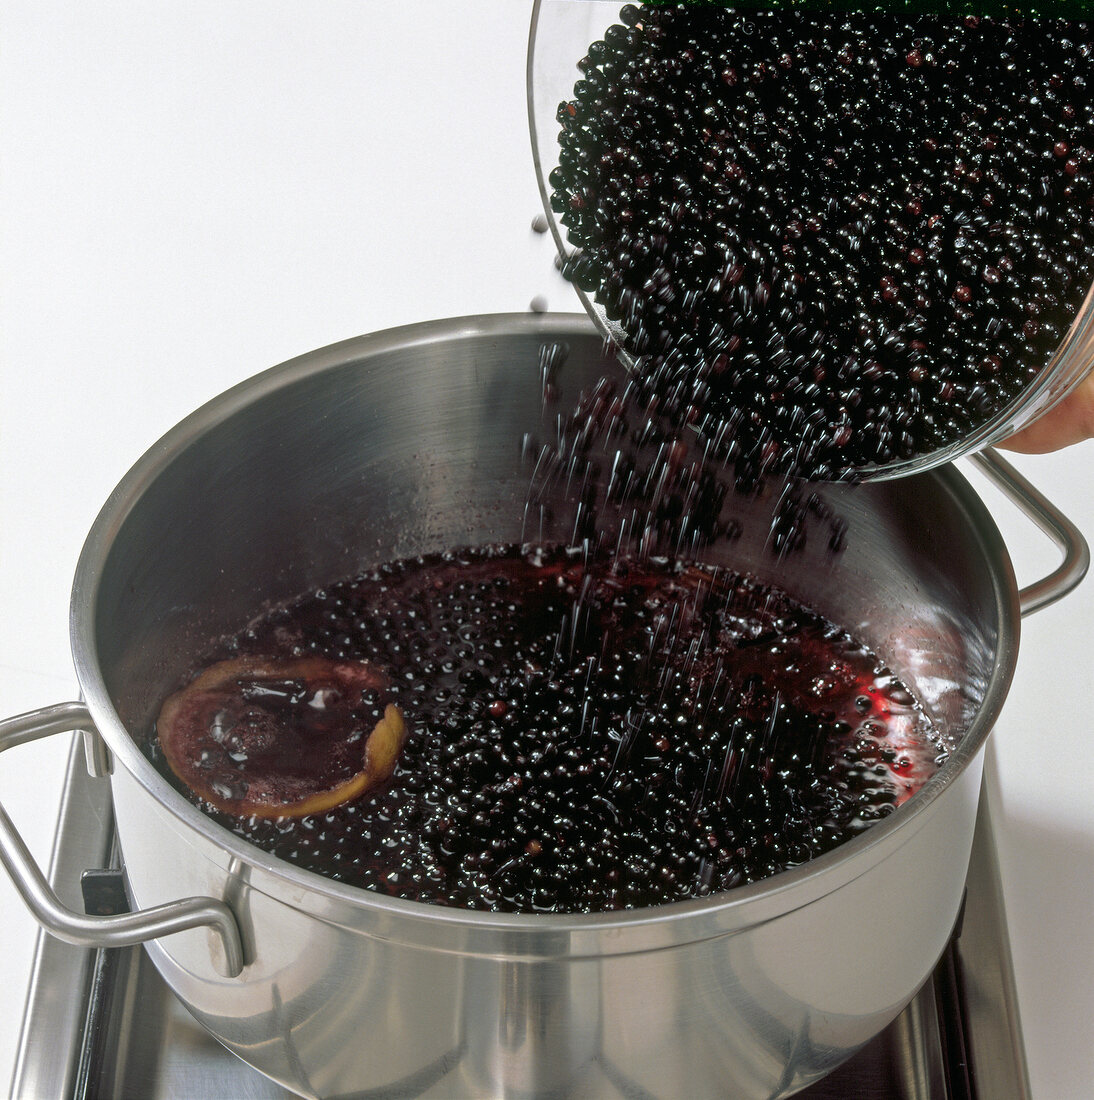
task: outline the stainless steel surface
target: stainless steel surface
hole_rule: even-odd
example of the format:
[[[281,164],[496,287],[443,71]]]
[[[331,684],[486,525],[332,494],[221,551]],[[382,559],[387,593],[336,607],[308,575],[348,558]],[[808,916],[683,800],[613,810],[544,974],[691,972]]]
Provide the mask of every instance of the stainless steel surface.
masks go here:
[[[75,948],[43,935],[20,1046],[20,1059],[10,1092],[12,1098],[51,1097],[79,1100],[192,1100],[285,1100],[293,1094],[244,1064],[202,1029],[161,980],[145,954],[136,948],[97,952]],[[953,947],[963,972],[961,1011],[966,1019],[975,1096],[983,1100],[1029,1100],[1021,1036],[1016,1013],[990,815],[994,776],[989,760],[971,859],[964,917]],[[939,1001],[933,982],[928,982],[890,1027],[834,1073],[803,1093],[802,1100],[953,1100],[941,1035]],[[75,750],[70,763],[58,838],[58,851],[92,862],[105,859],[112,831],[107,787],[88,778]],[[51,878],[56,889],[74,880],[73,868],[55,867]]]
[[[1075,524],[1063,514],[1033,485],[995,451],[988,449],[971,457],[996,485],[1028,517],[1064,552],[1063,561],[1051,574],[1023,588],[1019,593],[1021,612],[1024,616],[1047,606],[1066,595],[1084,578],[1090,566],[1090,550],[1085,538]]]
[[[87,1096],[100,1100],[141,1096],[145,1100],[188,1100],[193,1097],[268,1100],[281,1100],[295,1095],[271,1080],[263,1077],[212,1039],[182,1007],[142,952],[125,952],[107,1048]],[[946,1095],[933,988],[929,982],[866,1054],[846,1064],[833,1077],[799,1094],[802,1100],[870,1100],[944,1100]],[[448,1091],[425,1081],[420,1092],[412,1084],[393,1095],[421,1098],[449,1095]],[[612,1096],[623,1100],[644,1095],[620,1079]],[[699,1099],[717,1094],[693,1093],[685,1094]],[[996,1100],[1005,1100],[1007,1093],[989,1093]],[[467,1098],[484,1094],[468,1091]]]
[[[775,582],[871,643],[961,742],[939,774],[905,807],[860,837],[800,868],[722,896],[642,911],[569,917],[473,913],[391,900],[310,875],[250,847],[192,807],[156,772],[139,748],[162,699],[210,640],[248,620],[259,607],[381,560],[476,542],[519,540],[528,478],[517,444],[532,423],[549,433],[554,410],[542,411],[538,352],[544,340],[565,340],[571,352],[558,380],[563,410],[600,374],[622,376],[583,317],[516,315],[429,323],[360,338],[291,361],[236,388],[183,421],[143,458],[113,493],[87,539],[72,594],[72,640],[80,686],[116,764],[110,785],[132,901],[150,907],[191,893],[225,900],[241,925],[247,964],[239,979],[225,980],[211,963],[209,932],[189,930],[146,946],[159,971],[197,1018],[239,1055],[302,1095],[433,1090],[433,1095],[708,1095],[730,1088],[738,1098],[786,1096],[829,1071],[898,1015],[940,958],[960,905],[977,805],[983,745],[1009,686],[1017,649],[1018,591],[1002,539],[976,496],[953,470],[856,488],[817,489],[856,531],[845,552],[832,556],[819,539],[780,562],[767,551],[768,522],[777,488],[728,506],[745,529],[741,539],[709,557]],[[544,538],[567,538],[574,501],[560,498]],[[879,965],[868,949],[876,928],[900,948]]]
[[[573,98],[573,84],[583,76],[576,64],[610,25],[618,22],[621,0],[533,0],[526,65],[526,96],[533,157],[546,218],[561,258],[575,253],[550,203],[549,173],[557,165],[559,152],[556,114],[559,104]],[[861,478],[881,480],[929,470],[999,442],[1053,408],[1077,387],[1094,367],[1094,284],[1088,290],[1061,343],[1038,376],[1022,392],[968,436],[952,445],[880,466],[867,466],[856,471]],[[604,308],[588,293],[575,287],[576,294],[600,331],[616,344],[621,360],[634,366],[624,347],[622,325],[606,316]]]
[[[5,811],[0,807],[0,862],[38,922],[54,936],[71,944],[95,947],[122,947],[193,928],[210,927],[218,936],[221,949],[217,957],[226,976],[236,977],[243,968],[242,944],[232,911],[221,901],[207,897],[191,897],[159,904],[134,913],[105,916],[88,915],[64,904],[50,885]],[[0,752],[39,738],[72,731],[95,732],[91,718],[83,704],[76,702],[55,705],[0,722]]]
[[[43,931],[38,938],[10,1095],[17,1100],[68,1097],[73,1092],[86,1013],[86,992],[94,957],[92,950],[60,941]],[[75,748],[70,754],[51,862],[50,883],[62,902],[74,910],[82,904],[78,880],[83,869],[107,865],[112,835],[112,816],[108,783],[88,778],[81,755]]]
[[[968,873],[966,902],[955,950],[961,969],[964,1014],[968,1022],[969,1059],[980,1100],[1029,1100],[1032,1095],[1024,1057],[1014,1058],[1014,1052],[1024,1050],[999,866],[992,820],[1000,804],[993,748],[989,742],[976,839]]]
[[[42,931],[39,937],[10,1092],[12,1100],[55,1100],[79,1096],[94,1100],[168,1097],[242,1100],[246,1097],[290,1097],[225,1050],[194,1021],[162,983],[139,947],[96,950],[66,943]],[[50,874],[50,885],[72,909],[82,905],[79,883],[82,870],[108,866],[114,833],[109,783],[88,775],[80,745],[74,744],[69,758]],[[95,979],[103,965],[114,965],[117,993],[111,1004],[112,1017],[99,1034],[88,1034]],[[97,1043],[99,1057],[89,1064],[88,1053]]]
[[[112,760],[105,744],[92,727],[81,731],[82,742],[84,749],[85,764],[89,775],[98,778],[109,776],[112,770]]]

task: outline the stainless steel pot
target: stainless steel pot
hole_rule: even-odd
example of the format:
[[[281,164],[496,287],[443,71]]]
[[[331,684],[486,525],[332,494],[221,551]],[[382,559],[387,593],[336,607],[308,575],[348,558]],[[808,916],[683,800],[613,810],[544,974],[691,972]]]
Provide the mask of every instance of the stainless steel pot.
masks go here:
[[[839,556],[815,545],[778,563],[765,548],[770,498],[733,502],[746,533],[720,559],[780,585],[872,643],[962,741],[938,775],[904,807],[864,835],[804,866],[725,895],[641,911],[587,916],[501,916],[400,902],[328,881],[268,856],[218,826],[175,792],[139,750],[161,700],[212,637],[236,629],[260,607],[384,559],[476,542],[520,539],[529,471],[520,458],[520,439],[542,415],[538,349],[545,340],[565,340],[571,352],[559,378],[563,410],[601,373],[617,371],[585,318],[521,315],[427,323],[352,340],[293,360],[231,390],[182,422],[143,457],[108,500],[88,537],[72,591],[72,644],[85,703],[69,703],[0,723],[0,749],[63,729],[86,730],[94,768],[112,762],[112,796],[134,915],[97,919],[65,913],[0,811],[0,855],[40,921],[73,942],[112,945],[142,940],[167,982],[202,1023],[241,1058],[303,1095],[556,1097],[786,1096],[826,1073],[892,1020],[932,970],[958,913],[970,848],[984,743],[1013,676],[1020,615],[1061,595],[1080,580],[1089,557],[1080,533],[997,458],[981,461],[1066,552],[1054,575],[1019,594],[999,531],[967,483],[952,468],[857,488],[819,487],[850,520],[853,536]]]

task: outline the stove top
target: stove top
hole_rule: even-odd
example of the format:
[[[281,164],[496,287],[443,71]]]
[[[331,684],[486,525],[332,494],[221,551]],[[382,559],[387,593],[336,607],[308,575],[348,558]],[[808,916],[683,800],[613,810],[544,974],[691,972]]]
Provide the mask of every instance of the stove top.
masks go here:
[[[160,979],[147,955],[139,947],[98,951],[74,947],[40,933],[11,1092],[12,1098],[61,1097],[83,1100],[140,1097],[150,1100],[244,1100],[278,1100],[294,1095],[242,1063],[202,1029]],[[963,909],[947,951],[915,999],[887,1029],[826,1079],[798,1094],[801,1100],[1030,1100],[986,785],[982,796]],[[52,884],[64,901],[80,907],[89,897],[99,913],[121,895],[118,872],[96,870],[116,866],[108,783],[88,779],[77,744],[70,759],[51,874]]]

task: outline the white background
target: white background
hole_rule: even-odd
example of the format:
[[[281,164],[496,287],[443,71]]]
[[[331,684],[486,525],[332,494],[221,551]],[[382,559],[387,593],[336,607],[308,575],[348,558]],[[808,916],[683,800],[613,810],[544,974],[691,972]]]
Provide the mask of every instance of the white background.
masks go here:
[[[578,307],[551,267],[551,244],[528,228],[539,208],[525,118],[524,61],[529,5],[520,0],[353,2],[101,2],[0,0],[0,681],[0,717],[76,696],[67,637],[67,593],[83,538],[111,488],[144,449],[190,410],[233,383],[296,354],[363,332],[434,317],[523,309],[539,293],[557,310]],[[1036,1098],[1088,1100],[1094,1079],[1094,749],[1092,745],[1094,583],[1026,622],[1017,681],[996,732],[1002,814],[1000,843],[1022,1011]],[[0,761],[0,795],[41,859],[47,859],[66,746],[57,740],[13,750]],[[36,930],[6,880],[0,883],[0,1081],[8,1080]],[[1058,455],[1020,460],[1022,469],[1094,536],[1094,443]],[[1001,505],[997,510],[1023,579],[1049,569],[1054,556],[1026,524]],[[888,951],[883,930],[865,929],[864,940]]]

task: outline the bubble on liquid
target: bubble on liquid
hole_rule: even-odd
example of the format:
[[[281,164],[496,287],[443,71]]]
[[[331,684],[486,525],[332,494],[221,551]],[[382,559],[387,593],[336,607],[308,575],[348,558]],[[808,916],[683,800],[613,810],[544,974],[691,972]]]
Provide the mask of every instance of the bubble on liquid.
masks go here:
[[[209,732],[212,738],[218,743],[224,743],[234,728],[234,724],[226,711],[219,711],[213,714],[209,727]]]
[[[216,796],[225,801],[240,801],[245,797],[248,790],[248,784],[243,780],[238,778],[226,779],[218,778],[211,782],[210,787]]]
[[[839,688],[838,682],[835,678],[826,675],[817,677],[812,681],[811,688],[812,692],[819,697],[829,696]]]

